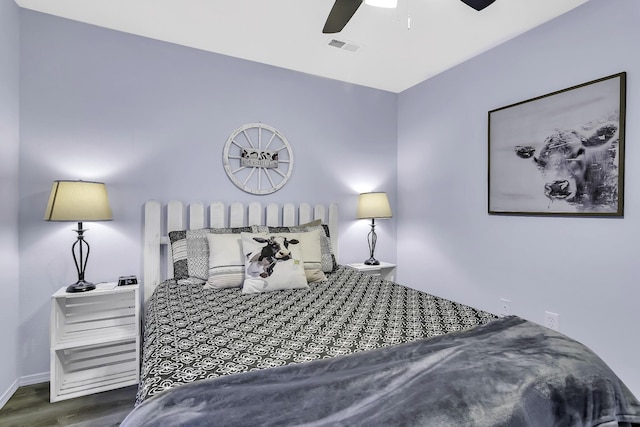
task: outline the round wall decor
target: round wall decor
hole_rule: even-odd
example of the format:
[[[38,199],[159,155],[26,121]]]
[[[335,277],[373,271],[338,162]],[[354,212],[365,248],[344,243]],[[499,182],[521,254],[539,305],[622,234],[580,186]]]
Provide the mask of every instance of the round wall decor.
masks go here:
[[[250,123],[242,126],[234,131],[226,141],[223,152],[223,163],[226,174],[237,187],[251,194],[262,195],[273,193],[284,186],[292,174],[294,161],[291,147],[286,138],[276,129],[268,125],[260,123]]]

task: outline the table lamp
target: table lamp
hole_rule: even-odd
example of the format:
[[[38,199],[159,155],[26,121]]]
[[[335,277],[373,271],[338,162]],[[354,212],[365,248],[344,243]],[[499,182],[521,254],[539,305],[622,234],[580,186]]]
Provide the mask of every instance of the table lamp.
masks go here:
[[[57,180],[53,183],[44,219],[47,221],[78,222],[77,239],[72,246],[72,253],[78,276],[78,281],[68,286],[66,292],[83,292],[95,289],[95,284],[85,280],[85,271],[90,250],[89,245],[84,238],[83,221],[103,221],[112,220],[112,215],[105,184],[98,182]]]
[[[380,265],[379,261],[375,259],[374,255],[377,238],[375,231],[375,219],[380,219],[391,218],[392,214],[387,195],[385,192],[360,193],[357,211],[357,219],[371,219],[371,230],[368,234],[368,241],[370,253],[370,258],[363,262],[368,265]]]

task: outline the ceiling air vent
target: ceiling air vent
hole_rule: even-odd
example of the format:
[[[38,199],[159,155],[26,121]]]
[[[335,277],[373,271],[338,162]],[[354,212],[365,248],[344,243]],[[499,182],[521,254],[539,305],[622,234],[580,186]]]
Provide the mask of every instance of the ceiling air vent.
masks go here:
[[[336,39],[332,39],[328,44],[333,47],[351,52],[356,52],[360,47],[360,46],[350,43],[343,41],[338,40]]]

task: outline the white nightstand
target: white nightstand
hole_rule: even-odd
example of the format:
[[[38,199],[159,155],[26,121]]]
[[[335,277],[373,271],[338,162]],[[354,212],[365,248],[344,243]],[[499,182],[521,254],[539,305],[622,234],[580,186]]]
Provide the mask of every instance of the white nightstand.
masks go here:
[[[96,290],[79,293],[67,293],[64,286],[52,296],[50,335],[50,401],[52,402],[137,384],[139,380],[140,324],[140,302],[138,285],[118,286],[114,283],[97,284]]]
[[[397,265],[381,261],[379,265],[367,265],[363,263],[359,263],[347,264],[351,267],[370,275],[379,276],[383,279],[393,281],[395,274],[396,266]]]

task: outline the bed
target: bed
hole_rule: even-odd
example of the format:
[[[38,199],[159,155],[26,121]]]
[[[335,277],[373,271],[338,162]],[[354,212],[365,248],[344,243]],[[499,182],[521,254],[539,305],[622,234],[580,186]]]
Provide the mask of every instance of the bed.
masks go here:
[[[515,316],[500,318],[491,313],[371,276],[337,263],[338,206],[236,204],[193,204],[148,202],[145,208],[144,299],[146,304],[141,375],[136,406],[122,426],[288,425],[565,426],[640,426],[640,403],[602,360],[585,346],[563,335]],[[276,236],[288,259],[275,259],[272,252],[264,253]],[[236,263],[235,245],[245,248]],[[296,268],[289,267],[297,257],[302,260]]]

